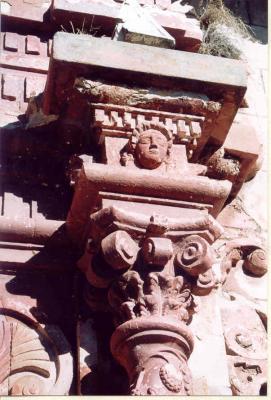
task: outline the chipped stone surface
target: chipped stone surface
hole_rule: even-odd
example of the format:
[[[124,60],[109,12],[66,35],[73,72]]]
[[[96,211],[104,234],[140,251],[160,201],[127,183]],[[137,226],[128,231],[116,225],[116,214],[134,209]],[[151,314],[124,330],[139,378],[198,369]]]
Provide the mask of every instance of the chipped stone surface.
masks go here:
[[[244,40],[244,57],[248,65],[248,88],[246,96],[249,106],[248,108],[239,110],[235,119],[238,122],[245,122],[251,125],[256,129],[259,142],[263,145],[262,160],[262,165],[260,170],[254,178],[244,184],[238,195],[238,198],[235,200],[224,209],[219,217],[221,222],[225,221],[225,226],[240,230],[239,235],[243,235],[242,224],[245,224],[246,230],[253,232],[264,242],[266,241],[267,225],[267,144],[268,137],[266,117],[267,115],[266,103],[267,105],[266,88],[264,85],[263,74],[267,64],[267,51],[266,46],[259,43],[254,43]]]
[[[120,10],[119,18],[124,22],[117,23],[113,39],[152,46],[168,48],[175,48],[175,39],[166,32],[152,17],[148,10],[142,9],[137,1],[138,0],[129,0],[124,3]]]
[[[219,293],[212,293],[214,294],[199,299],[199,309],[197,314],[195,315],[191,324],[191,328],[195,335],[195,347],[189,361],[190,368],[193,372],[193,395],[231,395],[230,385],[228,377],[225,347],[219,305]],[[212,354],[210,358],[210,350]]]
[[[264,394],[266,385],[267,267],[265,251],[267,232],[267,155],[267,62],[266,45],[242,41],[243,61],[239,62],[196,54],[202,35],[197,20],[187,17],[192,15],[191,5],[200,1],[139,0],[138,19],[131,32],[137,31],[143,14],[150,16],[140,33],[144,41],[148,35],[160,45],[168,37],[167,48],[175,42],[175,50],[111,40],[124,0],[9,0],[1,3],[4,32],[1,38],[2,59],[0,112],[1,132],[1,177],[4,181],[0,197],[0,337],[0,394],[24,395],[43,394],[121,395],[129,392],[135,395],[251,395]],[[238,181],[232,175],[208,176],[207,164],[200,164],[201,151],[222,145],[222,174],[235,162]],[[263,2],[253,8],[254,1],[225,1],[248,22],[264,25]],[[28,360],[24,353],[19,361],[13,359],[13,345],[19,342],[22,349],[38,355],[37,359]],[[26,362],[18,374],[7,375],[17,362]],[[247,178],[234,200],[229,198],[237,181],[237,190]],[[267,28],[253,25],[255,30],[264,36]],[[247,101],[242,101],[248,77]],[[78,81],[86,82],[90,88],[78,87]],[[47,376],[35,374],[37,365]],[[133,102],[131,91],[139,103]],[[16,337],[15,328],[22,334]],[[50,55],[50,69],[46,83]]]

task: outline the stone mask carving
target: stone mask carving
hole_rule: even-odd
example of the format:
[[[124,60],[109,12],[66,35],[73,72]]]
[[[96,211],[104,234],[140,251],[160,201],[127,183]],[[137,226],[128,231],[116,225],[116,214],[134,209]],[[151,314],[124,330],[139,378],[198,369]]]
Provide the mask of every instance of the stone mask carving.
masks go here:
[[[154,129],[150,129],[141,133],[135,149],[135,155],[137,160],[142,167],[149,169],[154,169],[160,166],[166,158],[168,154],[168,143],[166,137],[162,133]]]
[[[161,123],[145,122],[137,126],[134,130],[127,145],[122,152],[120,160],[122,165],[127,165],[131,161],[141,168],[152,169],[156,169],[163,163],[169,163],[170,151],[172,144],[172,135]]]

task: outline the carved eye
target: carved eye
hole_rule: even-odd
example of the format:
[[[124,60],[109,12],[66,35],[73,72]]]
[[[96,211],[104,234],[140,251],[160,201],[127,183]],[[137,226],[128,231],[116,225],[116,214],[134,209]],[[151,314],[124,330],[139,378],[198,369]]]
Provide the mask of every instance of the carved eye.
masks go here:
[[[150,144],[150,139],[148,138],[144,139],[143,139],[138,142],[141,144]]]

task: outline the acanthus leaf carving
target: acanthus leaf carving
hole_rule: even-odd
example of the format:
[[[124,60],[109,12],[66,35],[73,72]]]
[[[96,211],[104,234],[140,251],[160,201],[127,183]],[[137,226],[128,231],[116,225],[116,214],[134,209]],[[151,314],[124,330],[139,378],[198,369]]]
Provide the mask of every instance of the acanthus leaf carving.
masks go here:
[[[112,353],[128,372],[131,394],[157,394],[157,387],[165,394],[190,394],[191,375],[186,364],[193,347],[193,338],[188,325],[198,306],[193,294],[204,295],[212,290],[215,282],[212,267],[217,259],[211,245],[215,238],[223,231],[219,224],[208,214],[204,214],[192,220],[166,217],[161,214],[145,215],[126,211],[114,206],[109,208],[105,208],[91,215],[91,233],[97,233],[95,243],[91,240],[88,254],[82,257],[79,264],[93,289],[107,293],[108,301],[112,311],[116,328],[111,340]],[[172,350],[171,346],[172,336],[177,335],[179,343]],[[145,353],[138,352],[135,343],[140,343]],[[142,367],[135,367],[132,360],[134,356]],[[157,373],[152,371],[154,364],[160,366]],[[151,332],[157,332],[158,341],[153,337]],[[168,359],[167,352],[172,353],[172,359]],[[163,344],[167,336],[170,343]],[[130,355],[124,356],[128,348]],[[180,332],[178,326],[182,327]]]
[[[117,316],[117,320],[121,322],[141,317],[156,316],[167,316],[180,321],[187,321],[195,306],[191,292],[191,288],[189,283],[185,283],[184,278],[180,276],[174,277],[170,275],[163,275],[159,273],[152,272],[147,275],[143,281],[137,271],[128,271],[119,279],[111,284],[108,294],[109,302],[114,311]]]

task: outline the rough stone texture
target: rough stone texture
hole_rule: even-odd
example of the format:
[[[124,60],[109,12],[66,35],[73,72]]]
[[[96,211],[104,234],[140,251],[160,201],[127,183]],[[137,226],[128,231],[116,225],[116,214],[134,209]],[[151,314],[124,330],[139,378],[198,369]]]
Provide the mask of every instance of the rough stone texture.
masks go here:
[[[157,47],[170,48],[175,48],[175,39],[167,33],[152,17],[149,12],[141,8],[139,3],[130,0],[129,3],[124,3],[120,11],[119,17],[123,22],[118,23],[116,26],[113,39],[134,43],[143,44]]]
[[[112,0],[102,1],[80,1],[80,4],[67,0],[55,0],[51,12],[52,19],[58,26],[62,25],[66,31],[72,32],[70,20],[75,30],[83,31],[86,33],[91,33],[100,35],[112,36],[115,28],[121,17],[121,2],[116,2]],[[155,7],[148,7],[147,11],[153,17],[155,21],[163,27],[169,34],[173,36],[176,42],[176,48],[180,50],[197,51],[202,39],[202,34],[199,28],[199,24],[195,21],[191,21],[185,16],[185,12],[178,13],[167,10],[165,6],[158,7],[158,3]],[[139,3],[146,6],[154,6],[153,0],[148,2]]]
[[[267,139],[267,105],[266,88],[262,77],[267,65],[266,45],[244,41],[244,56],[249,67],[248,86],[246,97],[249,107],[240,109],[236,117],[236,122],[245,122],[250,124],[256,131],[258,139],[263,149],[261,159],[262,165],[257,166],[260,170],[254,179],[244,184],[243,188],[239,192],[237,200],[240,204],[237,218],[232,218],[232,204],[228,205],[223,211],[223,219],[227,226],[240,229],[235,233],[241,236],[247,235],[241,228],[240,223],[240,218],[249,219],[253,221],[253,225],[249,224],[247,228],[253,238],[254,235],[264,242],[266,241],[267,225],[267,203],[265,200],[267,197]],[[255,51],[258,55],[255,59]]]
[[[245,102],[246,73],[242,63],[173,50],[110,41],[123,1],[54,1],[49,11],[49,3],[33,0],[15,1],[3,2],[2,66],[0,115],[1,119],[1,176],[3,180],[0,199],[0,395],[23,395],[32,394],[159,395],[251,395],[266,394],[267,376],[266,347],[267,311],[266,208],[266,158],[267,118],[265,105],[267,60],[266,47],[258,43],[244,42],[244,58],[248,71],[248,89]],[[175,40],[177,50],[196,51],[201,39],[198,22],[186,17],[192,7],[178,2],[143,0],[139,2]],[[99,37],[61,33],[56,34],[45,95],[38,94],[44,90],[54,32],[63,29],[69,32],[93,33]],[[253,23],[264,24],[258,7],[243,9],[242,15]]]
[[[206,297],[199,298],[199,311],[195,316],[191,324],[191,328],[195,336],[195,347],[188,364],[193,372],[193,393],[195,396],[200,395],[221,395],[226,396],[231,394],[226,355],[219,304],[219,293],[214,293]],[[208,357],[211,347],[214,357]]]

